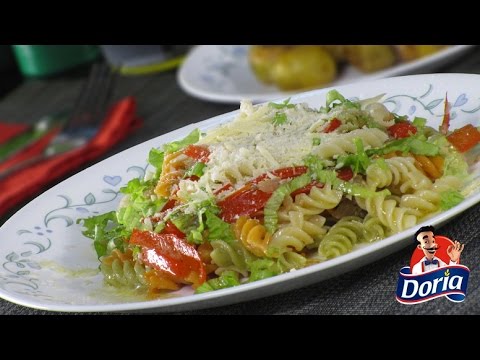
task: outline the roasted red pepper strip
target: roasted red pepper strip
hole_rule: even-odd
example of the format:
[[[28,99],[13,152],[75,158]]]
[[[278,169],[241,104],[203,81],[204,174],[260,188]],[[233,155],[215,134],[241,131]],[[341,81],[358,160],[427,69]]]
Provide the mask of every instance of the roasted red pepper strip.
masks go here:
[[[397,139],[405,138],[415,134],[417,133],[417,128],[413,125],[411,123],[405,122],[400,122],[388,127],[387,131],[390,135],[391,136]]]
[[[209,159],[210,152],[208,148],[206,146],[198,145],[189,145],[184,149],[183,153],[188,156],[200,162],[207,163]]]
[[[167,211],[167,210],[171,209],[175,206],[176,202],[176,200],[174,199],[169,199],[165,204],[161,210],[163,212]]]
[[[480,142],[480,132],[473,125],[469,124],[456,130],[451,134],[447,136],[448,141],[458,149],[461,153],[468,151]]]
[[[225,221],[231,223],[235,221],[240,215],[251,215],[257,213],[262,210],[272,194],[261,191],[252,184],[248,184],[219,202],[217,204],[221,209],[220,217]]]
[[[308,168],[305,166],[298,166],[294,167],[290,167],[278,169],[272,171],[268,173],[263,174],[252,180],[248,183],[257,184],[263,180],[270,178],[271,176],[272,175],[281,179],[284,179],[296,177],[302,175],[308,171]]]
[[[354,175],[352,170],[351,167],[347,166],[348,167],[344,167],[338,170],[337,171],[337,177],[342,180],[347,181],[348,181],[353,178]]]
[[[256,187],[256,184],[262,181],[270,178],[270,174],[276,177],[283,179],[291,178],[299,176],[307,172],[308,168],[305,166],[296,166],[298,167],[293,167],[278,169],[265,174],[263,174],[250,181],[244,186],[235,192],[231,194],[217,204],[221,209],[220,215],[223,220],[230,223],[235,221],[239,216],[244,215],[250,216],[259,213],[264,207],[271,195],[271,193],[263,192]]]
[[[327,126],[323,131],[323,133],[328,133],[332,132],[338,128],[342,123],[339,119],[335,118],[331,120]]]
[[[307,172],[308,168],[305,166],[295,166],[297,167],[292,167],[277,169],[272,171],[268,173],[263,174],[252,180],[245,185],[252,184],[257,184],[262,181],[271,177],[272,175],[281,179],[285,179],[299,176]],[[216,195],[233,187],[232,184],[226,184],[218,190],[216,190],[214,194]]]
[[[204,265],[195,247],[191,245],[184,240],[173,234],[159,234],[149,231],[143,231],[134,229],[130,238],[130,244],[142,246],[140,257],[143,263],[153,268],[174,281],[178,283],[186,283],[193,280],[193,285],[197,286],[203,283],[206,279],[206,273]]]
[[[446,93],[444,104],[444,114],[442,123],[440,128],[440,132],[445,135],[448,133],[449,124],[450,120],[450,107],[448,101],[447,95]]]
[[[220,193],[225,191],[228,190],[234,186],[230,183],[228,183],[226,184],[220,188],[215,191],[214,194],[215,195],[220,194]]]

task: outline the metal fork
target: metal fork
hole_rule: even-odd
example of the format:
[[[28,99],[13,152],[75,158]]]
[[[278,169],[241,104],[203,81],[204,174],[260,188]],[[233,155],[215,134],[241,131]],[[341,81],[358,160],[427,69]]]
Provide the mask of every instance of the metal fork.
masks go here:
[[[84,145],[97,133],[100,124],[104,117],[110,103],[116,78],[116,74],[105,64],[97,64],[92,66],[88,79],[83,85],[76,99],[71,115],[62,120],[57,133],[47,147],[39,154],[14,165],[6,170],[0,172],[0,180],[8,176],[33,164],[64,153]]]

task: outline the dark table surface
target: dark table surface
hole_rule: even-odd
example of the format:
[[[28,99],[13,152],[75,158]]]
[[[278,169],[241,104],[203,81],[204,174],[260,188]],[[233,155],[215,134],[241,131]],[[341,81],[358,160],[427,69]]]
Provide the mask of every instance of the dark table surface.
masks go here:
[[[409,247],[359,269],[313,285],[273,296],[232,305],[201,310],[180,312],[176,314],[480,314],[480,283],[476,275],[480,269],[480,219],[479,215],[480,205],[476,205],[438,230],[438,234],[445,234],[464,243],[466,250],[462,256],[462,262],[470,268],[471,274],[466,300],[461,303],[453,303],[444,298],[413,306],[399,304],[394,297],[399,269],[409,263],[413,248]],[[237,104],[229,105],[212,103],[196,99],[183,92],[177,84],[175,71],[153,75],[121,78],[116,89],[115,97],[120,98],[127,95],[134,95],[138,102],[138,113],[144,120],[144,125],[129,138],[113,148],[99,160],[110,156],[145,141],[173,130],[238,108]],[[24,82],[4,97],[0,102],[0,120],[29,123],[43,115],[53,113],[72,103],[86,74],[81,73],[47,80],[30,80]],[[451,65],[438,69],[437,72],[480,73],[480,49],[475,49]],[[51,312],[32,309],[14,304],[0,299],[0,314],[59,314]],[[1,226],[21,205],[0,220]]]

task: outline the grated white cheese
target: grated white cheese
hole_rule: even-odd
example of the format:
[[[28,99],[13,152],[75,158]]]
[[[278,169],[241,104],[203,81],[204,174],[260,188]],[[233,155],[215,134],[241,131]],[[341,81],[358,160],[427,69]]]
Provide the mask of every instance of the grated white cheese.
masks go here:
[[[213,196],[216,190],[228,183],[233,184],[232,188],[222,194],[225,195],[241,187],[248,181],[260,175],[279,168],[302,165],[305,157],[310,154],[318,152],[322,145],[313,145],[313,138],[320,138],[324,148],[328,143],[342,137],[350,143],[354,137],[360,136],[364,141],[367,148],[370,143],[384,143],[384,139],[372,129],[373,133],[365,134],[363,129],[355,131],[345,137],[334,133],[318,133],[328,121],[342,113],[342,118],[359,116],[362,112],[357,109],[334,109],[326,115],[311,109],[305,104],[298,104],[290,108],[277,109],[267,104],[254,106],[250,101],[242,101],[240,107],[240,113],[234,120],[209,131],[198,143],[207,145],[210,151],[209,160],[201,178],[193,185],[186,180],[180,181],[180,189],[179,194],[182,198],[199,199],[209,195]],[[282,124],[274,124],[273,120],[278,112],[285,114],[287,121]],[[344,145],[345,151],[356,151],[352,141],[351,145]]]
[[[294,107],[282,110],[288,119],[287,123],[275,126],[272,121],[279,110],[268,105],[254,106],[249,102],[243,101],[240,106],[240,113],[235,120],[209,132],[199,143],[208,145],[211,153],[210,158],[204,173],[199,182],[200,186],[214,190],[229,182],[235,184],[235,188],[242,186],[245,182],[264,173],[278,168],[298,165],[302,164],[302,159],[313,151],[313,138],[319,136],[309,131],[313,123],[317,123],[326,116],[310,109],[305,105],[301,104]]]

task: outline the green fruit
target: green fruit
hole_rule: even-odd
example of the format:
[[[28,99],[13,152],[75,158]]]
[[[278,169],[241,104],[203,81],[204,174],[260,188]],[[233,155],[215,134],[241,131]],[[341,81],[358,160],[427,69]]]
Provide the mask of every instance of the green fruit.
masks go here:
[[[272,84],[273,80],[271,75],[271,71],[279,55],[287,50],[289,48],[286,46],[275,46],[257,45],[253,45],[250,49],[248,59],[249,59],[249,63],[257,79],[267,84]]]
[[[336,64],[332,56],[326,51],[318,46],[302,46],[293,46],[279,55],[271,73],[273,79],[277,86],[283,90],[294,90],[299,89],[320,87],[334,80],[337,73]]]
[[[363,72],[374,72],[391,66],[395,63],[396,59],[394,51],[392,47],[387,45],[351,45],[347,47],[346,52],[348,61],[356,68]]]

